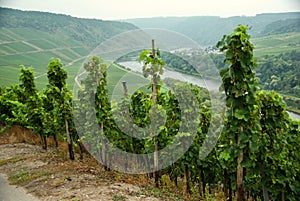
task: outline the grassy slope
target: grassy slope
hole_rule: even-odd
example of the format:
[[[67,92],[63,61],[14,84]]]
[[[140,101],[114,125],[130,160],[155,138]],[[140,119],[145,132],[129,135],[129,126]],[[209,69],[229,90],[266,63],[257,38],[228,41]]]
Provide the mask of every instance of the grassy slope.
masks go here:
[[[82,19],[64,15],[40,12],[28,11],[22,11],[0,7],[0,86],[9,86],[18,83],[19,69],[19,65],[31,66],[34,68],[35,76],[38,77],[36,85],[40,88],[44,87],[47,82],[46,74],[48,64],[51,58],[59,58],[69,74],[68,84],[72,87],[74,78],[84,59],[80,60],[90,53],[92,49],[108,38],[110,38],[117,34],[136,28],[134,25],[122,22],[106,21],[91,19]]]
[[[143,75],[133,72],[129,71],[126,69],[120,67],[113,64],[114,65],[110,65],[107,71],[108,78],[108,87],[109,95],[113,94],[118,95],[123,95],[124,92],[122,83],[124,80],[127,84],[127,87],[129,91],[129,92],[133,93],[132,92],[131,90],[139,88],[143,88],[144,86],[148,86],[150,81],[142,76]]]
[[[34,30],[27,28],[2,28],[0,30],[0,74],[1,86],[8,86],[18,82],[19,70],[19,65],[33,66],[35,71],[35,76],[38,76],[37,83],[38,87],[41,88],[48,82],[45,76],[39,77],[40,76],[46,73],[48,63],[51,58],[60,58],[63,64],[66,65],[71,62],[85,56],[90,52],[90,48],[65,35],[56,36],[42,31]],[[69,71],[69,78],[74,78],[76,69],[81,66],[80,60],[65,68]],[[59,41],[59,37],[68,39]]]
[[[37,34],[36,37],[31,35],[31,30],[27,29],[12,29],[2,28],[3,32],[0,32],[0,36],[2,40],[6,37],[4,33],[12,32],[10,40],[0,43],[0,62],[1,66],[0,71],[1,86],[8,86],[17,83],[19,78],[19,65],[33,66],[38,88],[43,88],[47,83],[47,78],[46,76],[47,68],[50,58],[60,58],[68,73],[68,85],[71,90],[74,85],[74,79],[85,60],[85,56],[89,53],[89,48],[84,46],[78,46],[77,42],[72,40],[64,41],[63,46],[59,46],[55,41],[57,38],[45,33]],[[108,72],[109,80],[111,84],[109,87],[111,93],[119,79],[120,81],[125,74],[129,75],[124,81],[127,79],[133,79],[142,84],[144,80],[141,76],[134,73],[129,73],[125,70],[114,65],[109,67]],[[10,52],[6,51],[7,44],[17,44],[12,47]],[[22,51],[24,46],[27,51]],[[76,61],[70,65],[68,64],[73,61]],[[22,33],[27,33],[23,35]],[[31,38],[35,37],[35,39]]]
[[[253,42],[255,47],[254,54],[255,57],[258,58],[262,56],[269,55],[276,55],[287,52],[295,50],[298,51],[300,50],[300,32],[291,32],[293,33],[277,34],[255,38],[253,38],[252,41]],[[285,102],[286,100],[288,110],[298,114],[300,114],[300,110],[298,108],[297,103],[299,102],[299,98],[297,97],[284,94],[280,94],[284,97]]]
[[[252,41],[254,44],[255,48],[254,53],[255,51],[255,57],[259,57],[265,55],[274,55],[294,50],[299,50],[300,48],[300,32],[292,32],[294,33],[290,33],[271,35],[257,38],[253,38]]]

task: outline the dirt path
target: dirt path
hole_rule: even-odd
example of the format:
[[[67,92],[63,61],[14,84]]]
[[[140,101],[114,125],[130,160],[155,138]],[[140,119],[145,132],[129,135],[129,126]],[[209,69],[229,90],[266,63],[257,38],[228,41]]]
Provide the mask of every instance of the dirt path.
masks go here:
[[[96,201],[113,201],[117,200],[122,201],[136,201],[140,200],[147,201],[157,201],[161,200],[144,192],[143,185],[147,185],[138,177],[112,172],[105,171],[94,159],[87,156],[82,160],[70,161],[66,152],[61,151],[51,148],[46,151],[37,145],[32,145],[24,143],[9,144],[0,144],[0,173],[7,175],[10,183],[25,188],[27,193],[31,194],[37,197],[42,201]],[[11,189],[15,189],[25,192],[20,188],[13,186],[7,186],[5,178],[1,180],[0,201],[19,200],[28,201],[24,199],[18,199],[17,194],[11,192]],[[3,196],[11,196],[10,198]]]
[[[23,188],[19,188],[19,187],[14,185],[10,185],[7,179],[7,176],[3,174],[0,174],[0,201],[38,201],[40,200],[31,195],[26,193],[26,190]]]

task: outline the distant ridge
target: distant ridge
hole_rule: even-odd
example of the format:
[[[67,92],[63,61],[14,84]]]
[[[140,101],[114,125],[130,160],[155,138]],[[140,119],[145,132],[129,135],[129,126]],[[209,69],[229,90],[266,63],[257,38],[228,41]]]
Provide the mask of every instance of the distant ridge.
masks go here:
[[[257,37],[265,35],[266,26],[280,20],[288,20],[292,19],[300,21],[300,12],[289,12],[287,13],[269,13],[259,14],[253,17],[249,16],[238,16],[223,18],[216,16],[204,16],[182,17],[165,17],[145,18],[129,19],[125,21],[133,24],[141,28],[162,28],[172,30],[186,35],[199,43],[200,45],[207,46],[215,45],[217,41],[221,39],[223,35],[231,33],[234,28],[239,24],[243,24],[252,27],[250,33],[252,37]]]
[[[126,22],[110,21],[106,21],[95,19],[88,19],[73,17],[68,15],[60,14],[56,14],[47,12],[31,11],[24,11],[13,9],[0,7],[0,27],[9,28],[27,28],[34,29],[45,32],[53,34],[58,33],[63,33],[80,42],[85,43],[88,47],[93,47],[97,45],[106,39],[110,38],[115,35],[128,30],[136,29],[137,27],[131,24]]]

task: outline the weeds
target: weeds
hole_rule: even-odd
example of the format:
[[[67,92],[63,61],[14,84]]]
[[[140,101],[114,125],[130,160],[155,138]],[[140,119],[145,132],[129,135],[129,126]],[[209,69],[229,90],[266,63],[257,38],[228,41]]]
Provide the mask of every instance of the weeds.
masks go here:
[[[114,195],[113,197],[113,201],[126,201],[126,197],[122,195]]]
[[[45,172],[39,172],[35,173],[27,171],[25,172],[20,173],[13,175],[9,175],[9,180],[11,183],[12,184],[18,184],[26,182],[30,180],[36,179],[37,178],[45,176],[49,173]]]
[[[0,166],[6,165],[10,163],[15,163],[26,159],[24,158],[19,157],[15,157],[13,158],[2,160],[0,160]]]

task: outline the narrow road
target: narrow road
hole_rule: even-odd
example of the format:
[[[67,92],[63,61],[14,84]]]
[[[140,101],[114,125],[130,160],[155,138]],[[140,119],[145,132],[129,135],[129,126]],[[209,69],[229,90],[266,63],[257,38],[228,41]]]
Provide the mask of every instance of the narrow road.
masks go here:
[[[0,201],[38,201],[40,200],[31,195],[26,193],[26,191],[24,188],[15,186],[16,185],[10,185],[7,179],[7,176],[3,174],[0,173]]]

